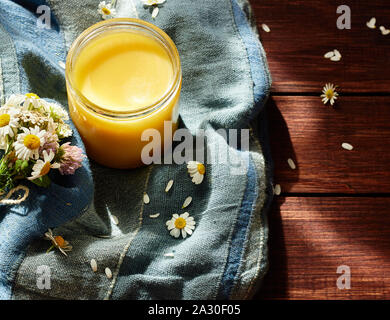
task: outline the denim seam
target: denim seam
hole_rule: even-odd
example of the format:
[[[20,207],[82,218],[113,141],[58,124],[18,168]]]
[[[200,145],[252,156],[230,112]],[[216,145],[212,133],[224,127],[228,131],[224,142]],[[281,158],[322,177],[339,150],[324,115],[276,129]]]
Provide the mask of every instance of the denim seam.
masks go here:
[[[144,203],[142,199],[139,218],[139,224],[137,228],[133,233],[128,242],[124,248],[119,258],[119,260],[116,268],[113,275],[113,279],[105,297],[104,300],[110,300],[118,278],[120,270],[121,267],[125,257],[133,241],[140,230],[143,224],[143,219]],[[148,170],[148,172],[145,180],[144,189],[144,194],[146,193],[148,186],[150,178],[151,173],[153,168],[153,165],[151,165]]]
[[[261,262],[264,258],[263,250],[263,246],[267,244],[264,243],[265,237],[264,230],[265,222],[262,218],[262,213],[261,211],[264,206],[266,202],[266,199],[262,200],[259,192],[258,197],[258,198],[255,204],[255,209],[254,207],[255,213],[260,207],[260,222],[262,227],[261,230],[260,243],[256,265],[256,271],[253,277],[248,286],[247,293],[246,291],[245,299],[248,299],[254,286],[255,281],[258,279],[261,270],[260,269]],[[253,131],[251,131],[251,135],[253,139],[255,144],[259,149],[260,150],[262,150],[261,146],[259,142],[253,134]],[[265,176],[266,180],[269,179],[265,171]],[[257,165],[257,161],[253,158],[253,162]],[[266,191],[265,189],[264,195],[265,193],[265,197],[267,197]],[[258,180],[260,179],[258,176]]]
[[[17,87],[18,85],[16,92],[20,93],[20,86],[21,88],[20,79],[20,71],[18,63],[17,56],[16,48],[12,39],[6,30],[2,25],[0,22],[0,33],[2,33],[10,39],[10,43],[11,47],[10,50],[12,50],[13,55],[15,58],[15,63],[16,75],[18,80],[16,81]],[[3,93],[6,94],[6,92]],[[5,86],[4,89],[5,91]]]
[[[258,53],[259,62],[262,64],[265,83],[262,87],[256,87],[254,82],[252,65],[249,54],[247,45],[243,38],[236,20],[236,13],[234,12],[233,3],[236,0],[231,0],[231,4],[234,20],[234,24],[242,41],[243,45],[247,51],[247,55],[251,71],[251,75],[253,86],[253,95],[255,99],[256,104],[263,103],[263,107],[268,96],[271,83],[271,77],[269,73],[268,65],[265,58],[265,52],[261,45],[256,44],[256,48]],[[260,207],[260,222],[262,228],[260,242],[260,248],[256,266],[256,273],[250,282],[246,293],[245,298],[249,296],[253,288],[255,282],[260,274],[261,262],[264,258],[263,250],[265,237],[264,229],[265,223],[262,218],[263,216],[263,211],[261,207],[267,203],[267,199],[261,200],[261,195],[258,191],[257,199],[254,203],[252,212],[256,213]],[[235,287],[239,281],[240,268],[242,268],[242,264],[245,253],[244,249],[240,261],[240,267],[237,271],[234,281],[234,285],[230,294],[233,292]],[[266,160],[264,156],[264,163],[266,184],[266,188],[264,192],[264,196],[267,197],[267,180],[269,180]],[[246,248],[249,237],[250,227],[254,220],[253,216],[249,223],[243,248]],[[253,130],[251,130],[251,136],[261,154],[262,148],[260,143],[253,134]],[[257,175],[256,183],[258,188],[259,186],[260,177]],[[256,167],[257,165],[257,161],[251,157]],[[240,8],[241,12],[242,8]]]
[[[246,253],[246,249],[248,249],[248,243],[250,236],[251,227],[256,216],[252,214],[252,215],[248,224],[244,242],[243,246],[243,250],[240,258],[240,262],[232,287],[229,298],[233,297],[235,290],[237,293],[237,284],[239,283],[240,277],[242,274],[243,264],[245,260],[244,258]],[[257,193],[256,201],[253,202],[252,207],[252,212],[256,213],[257,211],[262,205],[265,201],[261,201],[261,195],[258,191]],[[262,246],[264,243],[264,228],[261,229],[260,246],[260,252],[256,260],[257,261],[261,260],[262,254]],[[261,152],[261,147],[259,143],[255,137],[254,138],[252,127],[250,129],[250,135],[255,144],[255,146],[259,149],[255,151]],[[257,170],[257,161],[251,155],[254,151],[250,151],[249,155],[250,159],[254,164]],[[256,177],[256,183],[257,191],[259,188],[259,184],[260,178],[255,169]],[[260,223],[263,228],[264,226],[263,221],[261,219]],[[248,287],[249,287],[253,280],[252,280]],[[248,295],[245,293],[245,297]],[[258,273],[256,271],[256,276]],[[259,265],[259,263],[256,264]]]
[[[220,294],[222,285],[223,285],[222,280],[226,271],[229,260],[229,256],[231,251],[232,245],[232,240],[239,214],[242,207],[241,206],[242,202],[244,198],[245,192],[248,182],[248,177],[246,174],[246,178],[245,189],[241,198],[241,202],[240,207],[236,208],[239,210],[235,216],[234,223],[232,223],[232,227],[230,233],[229,233],[227,253],[224,257],[225,261],[225,265],[223,271],[218,280],[219,286],[218,286],[214,296],[213,298],[215,301]],[[232,23],[232,27],[241,40],[242,41],[240,34],[235,22],[234,14],[233,9],[231,2],[232,1],[229,1],[230,5],[229,6],[229,10]],[[249,57],[247,57],[247,62],[250,70]],[[244,43],[241,44],[245,47]],[[248,171],[249,169],[249,163],[248,165]],[[252,87],[253,85],[253,80],[252,82]]]

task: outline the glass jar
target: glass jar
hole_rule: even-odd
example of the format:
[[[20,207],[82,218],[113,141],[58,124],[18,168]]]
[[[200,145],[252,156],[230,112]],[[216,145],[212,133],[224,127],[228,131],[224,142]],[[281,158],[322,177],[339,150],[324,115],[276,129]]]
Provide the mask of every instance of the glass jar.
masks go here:
[[[66,81],[70,115],[84,142],[88,156],[100,164],[115,168],[135,168],[144,164],[141,158],[142,149],[148,142],[141,140],[142,133],[148,129],[155,129],[161,136],[161,149],[164,144],[164,124],[170,128],[169,140],[177,127],[178,119],[178,104],[182,80],[180,59],[176,46],[167,34],[157,27],[147,22],[138,19],[116,18],[97,23],[86,30],[73,42],[68,54],[66,64]],[[168,145],[173,141],[165,141]]]

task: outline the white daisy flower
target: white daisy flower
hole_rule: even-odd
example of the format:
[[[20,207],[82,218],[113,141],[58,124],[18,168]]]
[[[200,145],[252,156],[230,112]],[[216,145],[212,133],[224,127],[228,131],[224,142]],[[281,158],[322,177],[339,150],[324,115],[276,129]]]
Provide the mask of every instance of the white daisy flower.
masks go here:
[[[47,230],[49,231],[45,233],[45,238],[46,240],[50,240],[52,242],[52,246],[47,250],[47,253],[51,251],[52,249],[57,248],[60,252],[66,256],[67,256],[67,253],[65,252],[69,252],[72,251],[72,247],[68,241],[64,240],[65,239],[61,236],[54,236],[52,230],[50,229]]]
[[[113,18],[116,14],[116,10],[117,9],[113,8],[112,3],[106,3],[106,1],[103,1],[99,3],[98,9],[98,13],[100,13],[101,14],[103,19],[108,19]]]
[[[329,83],[325,85],[322,92],[323,94],[321,95],[322,101],[325,104],[327,104],[329,101],[332,106],[339,95],[338,94],[335,90],[337,86]]]
[[[58,128],[57,126],[56,132],[61,139],[66,138],[72,136],[72,132],[73,134],[71,127],[69,125],[62,123],[63,124],[58,124]]]
[[[23,95],[17,94],[19,95],[17,95],[14,94],[9,97],[4,105],[5,108],[9,108],[20,107],[22,103],[24,103],[26,97]]]
[[[50,117],[56,120],[60,119],[64,121],[70,120],[68,114],[63,107],[55,103],[49,103],[45,101],[42,101],[46,112],[50,115]]]
[[[46,131],[41,129],[37,126],[29,129],[22,127],[23,132],[17,136],[17,140],[14,144],[16,155],[19,159],[25,160],[29,160],[30,158],[37,159],[39,158],[39,149],[45,142],[45,137]]]
[[[202,183],[202,182],[204,178],[205,170],[206,170],[204,164],[201,163],[196,161],[189,161],[187,165],[188,173],[190,174],[193,183],[198,184]]]
[[[18,118],[15,116],[19,113],[15,110],[11,110],[4,107],[0,109],[0,137],[4,139],[8,134],[11,138],[12,137],[14,136],[18,126]]]
[[[173,214],[172,218],[166,222],[167,227],[170,231],[170,235],[176,238],[178,238],[181,234],[183,238],[187,238],[187,234],[190,235],[192,234],[195,227],[196,222],[195,222],[193,217],[190,217],[188,212],[186,212],[180,215],[176,214]]]
[[[43,176],[47,175],[50,171],[50,169],[57,169],[61,166],[60,165],[59,163],[51,163],[55,155],[55,154],[51,149],[48,154],[46,150],[44,150],[43,153],[44,160],[39,159],[34,165],[32,169],[32,172],[31,177],[28,177],[29,180],[34,180]]]
[[[167,0],[142,0],[142,3],[143,1],[145,7],[154,7],[152,13],[152,17],[154,20],[157,16],[159,12],[159,5],[163,4]]]
[[[28,93],[24,96],[25,98],[25,102],[24,100],[23,106],[24,108],[29,110],[34,109],[39,109],[41,106],[42,105],[40,97],[34,93]]]
[[[144,6],[155,6],[165,3],[166,0],[142,0],[142,1],[144,4]]]

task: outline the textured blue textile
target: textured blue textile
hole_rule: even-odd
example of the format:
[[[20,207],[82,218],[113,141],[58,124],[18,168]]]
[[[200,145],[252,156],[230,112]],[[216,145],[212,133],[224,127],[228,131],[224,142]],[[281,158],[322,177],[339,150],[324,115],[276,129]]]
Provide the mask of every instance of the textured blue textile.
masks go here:
[[[251,25],[249,4],[243,0],[194,1],[168,0],[162,7],[156,20],[152,20],[150,12],[137,0],[119,0],[116,5],[120,17],[136,17],[153,22],[167,32],[177,45],[182,60],[183,84],[180,106],[181,125],[189,130],[195,137],[198,129],[208,129],[207,152],[214,156],[218,151],[212,146],[228,147],[218,129],[251,128],[250,151],[228,148],[229,157],[238,159],[245,167],[245,174],[235,176],[231,174],[231,164],[207,164],[205,181],[199,187],[191,183],[185,165],[155,165],[135,170],[116,170],[102,167],[86,160],[83,168],[67,181],[60,177],[54,177],[54,184],[47,190],[33,188],[27,203],[17,206],[0,206],[0,299],[7,299],[246,299],[254,294],[267,268],[267,244],[268,232],[266,214],[272,198],[272,169],[266,137],[266,123],[263,109],[270,85],[270,79],[264,52],[255,31]],[[66,105],[64,75],[58,63],[65,60],[67,49],[80,32],[101,19],[96,11],[99,1],[91,0],[80,2],[75,0],[21,1],[0,0],[0,88],[3,94],[33,92]],[[197,222],[193,236],[184,239],[171,238],[164,223],[175,213],[181,213],[180,206],[188,195],[193,196],[193,204],[187,209]],[[55,252],[45,254],[48,243],[41,238],[48,227],[55,228],[55,233],[63,235],[74,247],[68,258]],[[36,287],[36,268],[42,265],[50,266],[52,273],[51,290],[42,290]],[[51,8],[52,26],[50,30],[36,28],[36,7],[43,4]],[[176,182],[168,195],[162,191],[170,178]],[[92,273],[88,262],[93,258],[98,261],[98,272]],[[151,196],[150,204],[144,205],[141,199],[145,191]],[[104,273],[105,266],[113,270],[113,278],[108,280]],[[83,146],[79,136],[75,134],[73,143]],[[112,214],[120,220],[119,226],[112,223]],[[148,216],[160,212],[160,217],[154,220]],[[173,253],[174,258],[164,257],[165,253]]]

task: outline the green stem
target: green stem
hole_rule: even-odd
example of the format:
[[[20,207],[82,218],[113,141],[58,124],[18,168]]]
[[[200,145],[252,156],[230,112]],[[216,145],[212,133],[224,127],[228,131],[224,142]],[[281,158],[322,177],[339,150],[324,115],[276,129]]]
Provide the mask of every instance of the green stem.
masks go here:
[[[48,253],[52,250],[53,250],[55,246],[53,245],[45,252]]]

